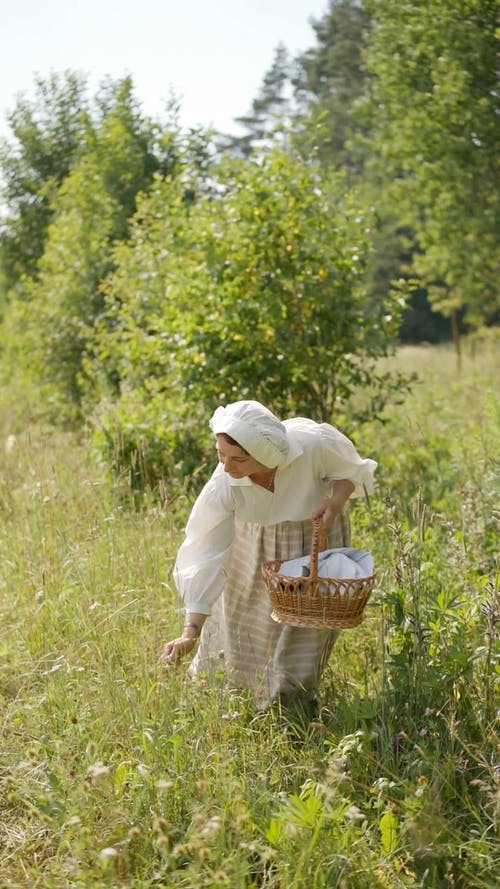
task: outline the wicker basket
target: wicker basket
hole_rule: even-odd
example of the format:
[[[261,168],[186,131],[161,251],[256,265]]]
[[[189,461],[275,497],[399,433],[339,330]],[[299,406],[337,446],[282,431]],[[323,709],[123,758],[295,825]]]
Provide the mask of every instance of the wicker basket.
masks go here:
[[[374,586],[375,575],[356,579],[322,578],[317,575],[322,523],[314,521],[313,526],[310,568],[310,575],[306,577],[287,577],[279,573],[282,561],[273,561],[263,564],[262,572],[273,607],[272,617],[277,621],[297,627],[330,628],[353,628],[363,621],[363,611]]]

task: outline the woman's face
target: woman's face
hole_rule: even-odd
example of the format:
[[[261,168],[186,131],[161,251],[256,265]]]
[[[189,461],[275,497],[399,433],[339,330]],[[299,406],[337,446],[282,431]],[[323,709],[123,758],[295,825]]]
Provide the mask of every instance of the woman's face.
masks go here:
[[[244,451],[240,446],[231,444],[225,439],[223,435],[216,435],[216,446],[218,458],[224,469],[232,478],[241,478],[264,472],[270,468],[256,460]]]

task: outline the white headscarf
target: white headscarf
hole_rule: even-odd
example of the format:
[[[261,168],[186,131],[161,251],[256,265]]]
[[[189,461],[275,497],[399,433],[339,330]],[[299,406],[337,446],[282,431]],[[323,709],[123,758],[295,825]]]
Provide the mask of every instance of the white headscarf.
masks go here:
[[[215,435],[225,433],[231,437],[255,459],[270,468],[283,465],[286,461],[290,449],[285,426],[271,411],[257,401],[248,400],[235,402],[224,407],[218,407],[209,422],[209,426]]]

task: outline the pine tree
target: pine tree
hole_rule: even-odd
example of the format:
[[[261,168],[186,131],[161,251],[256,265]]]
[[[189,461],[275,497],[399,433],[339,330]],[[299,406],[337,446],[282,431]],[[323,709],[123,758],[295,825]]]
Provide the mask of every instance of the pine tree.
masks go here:
[[[253,101],[248,113],[234,120],[244,131],[243,136],[223,136],[222,144],[225,149],[234,154],[244,157],[249,157],[253,151],[264,145],[285,130],[290,119],[292,98],[291,89],[292,62],[284,44],[280,43],[276,48],[273,63],[265,74],[257,96]]]
[[[360,159],[350,141],[361,125],[354,112],[356,102],[363,92],[366,78],[362,66],[362,53],[366,34],[370,21],[369,15],[357,0],[330,0],[330,7],[321,19],[311,22],[318,43],[297,58],[294,82],[295,94],[301,105],[304,113],[312,118],[321,116],[324,134],[319,143],[320,158],[325,162],[349,169],[359,169]]]

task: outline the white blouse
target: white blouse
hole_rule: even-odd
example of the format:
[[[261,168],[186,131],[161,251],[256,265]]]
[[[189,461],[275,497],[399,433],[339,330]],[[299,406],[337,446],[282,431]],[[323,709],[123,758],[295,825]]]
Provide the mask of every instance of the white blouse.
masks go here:
[[[254,484],[248,477],[237,479],[230,478],[220,463],[196,500],[186,527],[186,537],[178,552],[174,572],[174,581],[188,611],[209,615],[215,602],[223,591],[225,580],[225,568],[229,559],[233,538],[235,517],[262,525],[272,525],[287,521],[302,521],[308,519],[326,496],[330,494],[335,480],[348,479],[355,485],[354,497],[373,491],[373,475],[377,465],[375,461],[361,458],[350,440],[330,424],[319,424],[304,417],[284,421],[290,445],[287,460],[275,473],[273,492]]]

